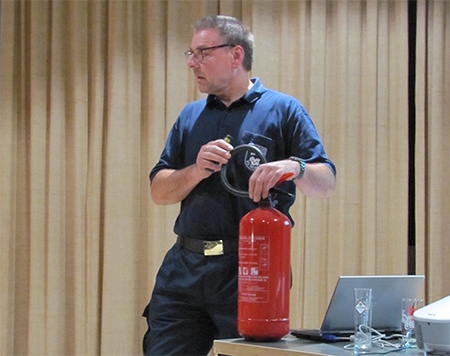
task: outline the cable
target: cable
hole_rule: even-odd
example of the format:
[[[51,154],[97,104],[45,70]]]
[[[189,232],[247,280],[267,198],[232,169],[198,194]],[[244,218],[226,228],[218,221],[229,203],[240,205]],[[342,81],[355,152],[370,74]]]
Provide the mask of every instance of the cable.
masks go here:
[[[390,350],[382,351],[368,351],[358,352],[358,355],[383,355],[394,352],[397,352],[411,348],[411,345],[403,347],[401,347]]]
[[[373,351],[371,350],[358,352],[358,355],[382,355],[403,350],[408,349],[416,345],[413,344],[406,345],[400,344],[396,344],[386,341],[395,338],[402,338],[405,336],[400,334],[395,334],[387,336],[372,328],[370,328],[371,332],[376,335],[371,336],[372,344],[379,348],[384,349],[389,348],[388,350],[378,351]],[[349,350],[354,349],[354,340],[355,338],[353,334],[350,337],[351,344],[344,345],[344,349]]]
[[[327,334],[325,333],[321,335],[321,339],[322,339],[325,341],[335,342],[338,341],[349,341],[350,339],[350,337],[340,337],[333,334]]]

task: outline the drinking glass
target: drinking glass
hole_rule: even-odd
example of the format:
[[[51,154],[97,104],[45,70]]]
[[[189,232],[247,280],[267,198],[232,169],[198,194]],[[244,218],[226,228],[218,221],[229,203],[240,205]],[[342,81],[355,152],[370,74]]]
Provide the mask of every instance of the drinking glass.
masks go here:
[[[354,288],[354,303],[355,307],[354,312],[355,317],[354,352],[356,354],[370,350],[372,347],[372,336],[371,332],[372,314],[372,289],[368,288]]]
[[[423,307],[423,300],[414,298],[406,298],[402,300],[402,336],[403,334],[402,346],[407,347],[412,345],[416,343],[415,335],[415,331],[413,313],[419,308]]]

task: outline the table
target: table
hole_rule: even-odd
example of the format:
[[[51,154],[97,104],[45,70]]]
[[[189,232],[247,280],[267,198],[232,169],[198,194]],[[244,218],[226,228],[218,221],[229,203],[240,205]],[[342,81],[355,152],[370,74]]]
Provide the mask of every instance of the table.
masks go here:
[[[214,355],[245,356],[326,356],[353,356],[353,350],[344,350],[344,346],[349,342],[323,343],[319,343],[311,340],[301,339],[289,335],[276,342],[250,342],[240,338],[236,339],[214,340]],[[427,354],[418,348],[413,348],[387,354],[387,355],[416,356],[423,356]]]

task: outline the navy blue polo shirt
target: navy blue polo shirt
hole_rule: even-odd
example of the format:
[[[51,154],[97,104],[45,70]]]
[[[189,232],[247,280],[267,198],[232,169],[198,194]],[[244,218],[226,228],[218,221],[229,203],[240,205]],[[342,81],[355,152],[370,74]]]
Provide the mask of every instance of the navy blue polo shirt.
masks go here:
[[[196,162],[197,155],[202,145],[230,134],[233,138],[231,143],[234,147],[251,143],[260,148],[268,162],[285,159],[291,156],[297,156],[308,162],[324,162],[336,174],[335,166],[326,156],[321,140],[310,117],[298,100],[285,94],[265,88],[258,78],[252,78],[254,85],[244,96],[227,107],[213,95],[185,106],[171,130],[159,161],[151,171],[150,176],[151,181],[156,173],[162,169],[182,169]],[[181,203],[180,211],[174,226],[175,235],[184,235],[201,239],[229,239],[238,237],[240,219],[258,205],[248,198],[234,196],[225,189],[221,181],[219,171],[200,182]],[[234,187],[246,190],[249,177],[254,169],[248,164],[250,155],[245,154],[233,156],[233,162],[229,162],[227,176]],[[279,194],[275,198],[276,208],[288,216],[293,221],[288,211],[295,199]],[[284,182],[279,187],[294,194],[296,189],[294,182]]]

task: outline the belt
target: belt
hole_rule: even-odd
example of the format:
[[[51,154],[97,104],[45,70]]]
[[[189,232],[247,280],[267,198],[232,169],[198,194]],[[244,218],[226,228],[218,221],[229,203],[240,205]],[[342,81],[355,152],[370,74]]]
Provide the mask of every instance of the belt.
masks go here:
[[[216,240],[204,240],[188,237],[180,234],[177,238],[177,243],[181,246],[187,249],[192,252],[202,254],[206,256],[216,256],[220,255],[238,253],[239,241],[238,239]]]

